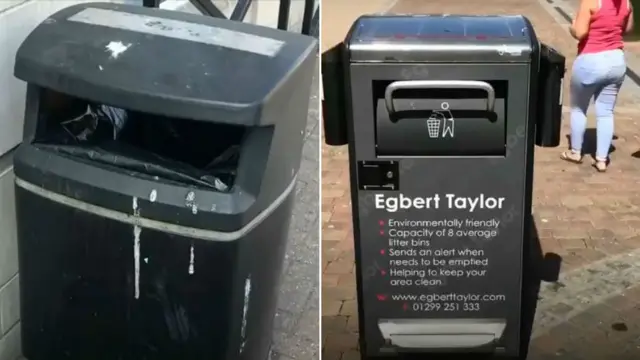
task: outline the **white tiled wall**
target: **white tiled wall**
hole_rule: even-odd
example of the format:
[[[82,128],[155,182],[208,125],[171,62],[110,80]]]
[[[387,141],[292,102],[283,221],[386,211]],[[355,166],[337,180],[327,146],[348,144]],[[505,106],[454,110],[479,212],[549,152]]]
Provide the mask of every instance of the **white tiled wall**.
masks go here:
[[[18,266],[15,224],[13,180],[13,174],[10,169],[6,169],[0,173],[0,360],[13,360],[20,354],[19,333],[19,297]]]
[[[19,45],[32,29],[48,16],[58,10],[76,3],[90,1],[86,0],[0,0],[0,360],[14,360],[21,355],[20,343],[19,304],[19,282],[14,205],[13,172],[11,166],[10,152],[22,139],[22,121],[24,106],[25,84],[13,78],[14,55]],[[272,27],[276,27],[279,2],[274,0],[255,0],[245,21]],[[290,30],[300,31],[304,0],[292,0],[290,15]],[[195,11],[186,0],[169,0],[161,7],[181,11]],[[228,15],[236,4],[234,0],[214,0],[214,3]],[[136,4],[141,4],[143,0],[111,0]]]
[[[59,0],[6,0],[0,2],[0,197],[0,360],[13,360],[20,356],[19,297],[19,282],[14,205],[13,174],[7,153],[20,142],[22,134],[22,120],[24,104],[25,85],[13,77],[14,54],[21,42],[33,27],[53,12],[74,2]]]
[[[22,140],[22,121],[24,106],[25,84],[12,77],[15,52],[22,41],[34,27],[52,13],[65,7],[81,1],[55,0],[0,0],[0,7],[0,360],[13,360],[20,356],[19,295],[19,282],[14,203],[13,174],[8,153]]]

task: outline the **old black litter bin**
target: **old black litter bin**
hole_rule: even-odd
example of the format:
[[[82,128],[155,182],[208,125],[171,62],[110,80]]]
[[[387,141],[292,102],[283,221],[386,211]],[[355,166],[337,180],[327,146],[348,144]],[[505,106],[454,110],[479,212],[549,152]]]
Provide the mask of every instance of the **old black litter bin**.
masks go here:
[[[479,353],[507,356],[519,356],[524,339],[521,332],[523,261],[529,239],[532,190],[533,150],[538,98],[538,85],[540,53],[539,44],[530,22],[522,16],[364,16],[354,23],[344,43],[323,56],[324,113],[335,115],[324,117],[326,142],[333,145],[348,143],[349,148],[362,359],[417,353]],[[327,93],[338,88],[344,103]],[[324,75],[324,65],[339,76]]]
[[[318,41],[310,37],[226,20],[133,6],[93,3],[69,7],[48,18],[29,35],[16,54],[15,75],[28,83],[23,143],[15,155],[16,205],[18,221],[23,352],[28,360],[74,359],[81,360],[224,359],[262,360],[267,358],[297,173],[299,168]]]

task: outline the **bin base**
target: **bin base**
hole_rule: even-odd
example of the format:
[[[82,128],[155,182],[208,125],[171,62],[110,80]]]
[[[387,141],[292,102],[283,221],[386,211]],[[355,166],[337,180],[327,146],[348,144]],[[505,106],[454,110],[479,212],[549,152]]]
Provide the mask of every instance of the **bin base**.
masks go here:
[[[421,352],[419,351],[431,352],[454,351],[477,352],[493,352],[497,342],[502,336],[506,327],[506,320],[502,319],[397,319],[389,320],[381,319],[377,324],[383,336],[388,343],[402,351]]]

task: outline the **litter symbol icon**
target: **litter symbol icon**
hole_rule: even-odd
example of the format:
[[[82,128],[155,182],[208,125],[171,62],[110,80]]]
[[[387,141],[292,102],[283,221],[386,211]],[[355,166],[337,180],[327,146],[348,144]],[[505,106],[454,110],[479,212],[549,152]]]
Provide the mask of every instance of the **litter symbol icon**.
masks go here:
[[[441,106],[442,111],[433,111],[431,115],[427,121],[427,127],[429,138],[443,138],[447,137],[454,138],[455,120],[449,108],[449,103],[443,102]],[[442,133],[439,131],[442,127]]]
[[[428,134],[430,138],[438,138],[440,134],[440,129],[441,125],[444,121],[444,116],[445,115],[440,112],[436,111],[434,111],[431,115],[429,119],[427,120],[427,124]]]

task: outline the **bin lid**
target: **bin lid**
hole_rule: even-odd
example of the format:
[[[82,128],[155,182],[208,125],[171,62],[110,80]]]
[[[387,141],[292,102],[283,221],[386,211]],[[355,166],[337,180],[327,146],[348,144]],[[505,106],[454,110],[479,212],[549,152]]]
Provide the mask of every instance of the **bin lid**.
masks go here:
[[[524,16],[481,16],[459,15],[368,15],[359,18],[352,26],[345,43],[348,48],[351,62],[517,62],[530,61],[532,54],[538,47],[538,41],[530,22]]]
[[[259,125],[261,110],[266,101],[283,88],[283,84],[296,78],[295,74],[304,60],[317,54],[317,40],[313,37],[256,25],[188,13],[109,3],[85,3],[63,9],[42,22],[24,41],[17,52],[14,73],[16,77],[27,82],[82,98],[132,110],[168,116],[243,125]]]

